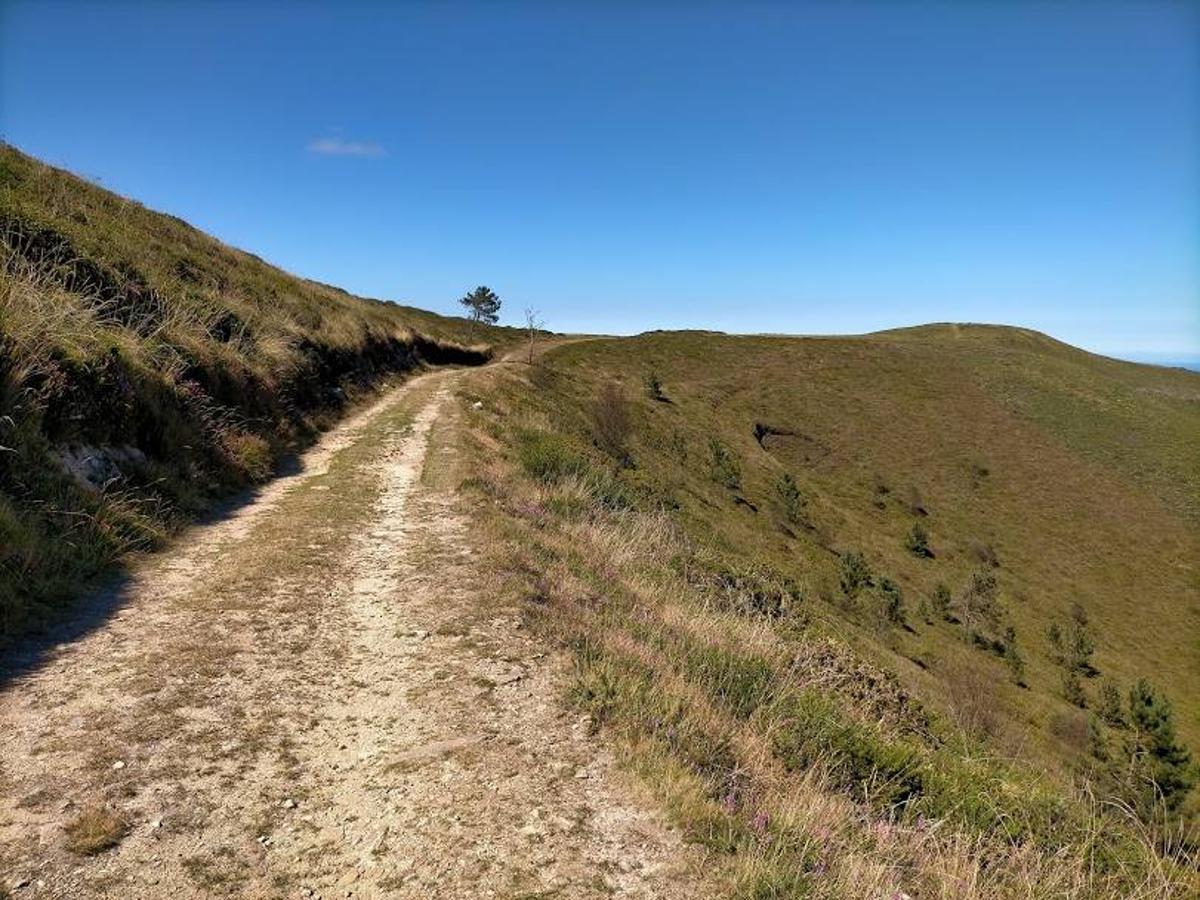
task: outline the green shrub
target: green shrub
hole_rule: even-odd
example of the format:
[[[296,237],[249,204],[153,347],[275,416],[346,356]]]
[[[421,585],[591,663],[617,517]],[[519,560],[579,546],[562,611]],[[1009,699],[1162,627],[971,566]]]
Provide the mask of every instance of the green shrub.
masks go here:
[[[715,437],[710,437],[709,441],[710,461],[710,476],[712,480],[726,488],[733,490],[739,489],[741,485],[741,464],[731,450]]]
[[[611,510],[632,509],[636,507],[635,493],[618,479],[606,473],[592,473],[588,481],[589,492],[595,505]]]
[[[879,590],[884,602],[884,614],[889,623],[895,625],[903,625],[905,621],[905,610],[901,588],[891,578],[883,577],[879,583]]]
[[[997,834],[1012,841],[1035,836],[1051,846],[1060,846],[1071,838],[1064,826],[1067,812],[1061,798],[1028,782],[1016,784],[1002,765],[976,756],[960,757],[949,747],[930,749],[884,734],[845,715],[828,698],[809,690],[780,702],[780,721],[772,733],[773,750],[789,771],[803,771],[817,764],[828,768],[838,788],[867,801],[876,808],[912,818],[947,819],[978,834]]]
[[[850,599],[854,599],[863,588],[870,587],[873,583],[873,577],[869,566],[864,557],[856,552],[849,552],[841,555],[840,572],[840,584],[843,594]]]
[[[1087,698],[1077,672],[1073,669],[1067,668],[1062,675],[1062,695],[1070,703],[1081,708],[1087,708]]]
[[[905,546],[908,551],[914,555],[923,558],[929,558],[933,556],[929,543],[929,534],[920,522],[915,522],[906,537]]]
[[[1051,660],[1061,664],[1064,659],[1063,650],[1064,652],[1062,633],[1058,624],[1053,622],[1047,627],[1046,636],[1047,640],[1051,647]]]
[[[805,512],[807,501],[799,489],[794,479],[790,473],[783,473],[775,484],[775,492],[784,518],[788,523],[799,525],[805,523]]]
[[[596,725],[605,724],[618,707],[619,699],[619,681],[611,666],[601,663],[580,665],[574,682],[568,694],[570,701],[588,712]]]
[[[1120,693],[1115,683],[1111,681],[1105,681],[1100,690],[1099,713],[1102,719],[1109,725],[1115,728],[1123,728],[1126,724]]]
[[[1017,645],[1017,635],[1014,627],[1010,625],[1006,630],[1003,643],[1003,657],[1009,669],[1013,682],[1019,686],[1024,685],[1025,663]]]
[[[570,449],[560,437],[548,433],[529,431],[518,436],[518,457],[521,467],[528,476],[547,484],[554,483],[568,476],[580,476],[586,474],[589,469],[587,462],[581,456]]]
[[[933,610],[938,617],[945,621],[953,621],[952,600],[952,595],[948,587],[943,583],[939,582],[935,587],[932,600]]]
[[[63,827],[67,837],[67,848],[72,852],[79,855],[90,856],[98,854],[119,844],[128,830],[128,825],[122,816],[107,807],[88,807],[79,812],[76,816]]]
[[[720,563],[712,564],[699,563],[689,571],[688,576],[691,582],[717,595],[717,604],[723,609],[744,616],[761,616],[772,619],[777,619],[796,611],[803,599],[802,590],[794,579],[766,564],[741,565]]]
[[[272,473],[274,466],[274,456],[268,442],[258,435],[244,432],[230,432],[223,437],[223,444],[235,468],[244,474],[247,479],[253,482],[265,481]]]
[[[673,458],[681,465],[687,462],[688,456],[688,451],[687,440],[683,433],[676,429],[671,432],[667,440],[667,448]]]
[[[923,789],[917,748],[905,742],[889,740],[874,730],[848,718],[838,710],[832,701],[814,691],[805,691],[788,698],[780,709],[780,722],[773,732],[773,750],[789,771],[803,771],[817,764],[826,766],[839,789],[863,797],[879,807],[889,807],[904,803],[919,795]]]
[[[790,900],[794,898],[811,896],[812,890],[812,881],[808,874],[793,867],[776,863],[768,871],[757,872],[749,883],[741,887],[734,895],[735,900]]]
[[[998,602],[999,584],[995,575],[985,570],[978,570],[973,573],[959,600],[963,622],[969,630],[974,630],[983,623],[994,627],[999,619],[1001,611]]]
[[[683,829],[685,841],[698,844],[717,854],[731,855],[743,852],[754,844],[755,834],[741,817],[731,816],[715,804],[710,803],[690,816]]]
[[[1016,782],[1003,764],[976,759],[959,757],[950,752],[936,751],[927,756],[922,772],[924,793],[912,806],[910,814],[922,814],[930,818],[947,818],[975,833],[997,835],[1011,841],[1022,841],[1035,838],[1046,847],[1062,846],[1073,839],[1066,807],[1061,797],[1028,780]]]

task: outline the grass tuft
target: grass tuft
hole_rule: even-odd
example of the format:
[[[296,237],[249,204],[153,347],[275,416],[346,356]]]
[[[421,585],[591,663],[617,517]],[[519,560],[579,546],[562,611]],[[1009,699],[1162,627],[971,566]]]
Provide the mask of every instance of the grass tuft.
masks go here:
[[[90,807],[83,810],[63,827],[66,833],[68,850],[79,855],[89,856],[98,854],[119,844],[127,831],[128,826],[121,816],[107,807]]]

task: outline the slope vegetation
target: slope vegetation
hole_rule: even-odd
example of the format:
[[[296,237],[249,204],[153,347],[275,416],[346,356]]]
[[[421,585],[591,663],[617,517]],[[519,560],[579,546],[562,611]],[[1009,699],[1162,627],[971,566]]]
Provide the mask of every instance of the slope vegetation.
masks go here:
[[[552,350],[524,375],[497,380],[477,417],[478,491],[491,505],[496,559],[535,620],[577,649],[577,701],[614,730],[694,838],[733,855],[747,896],[1073,896],[1186,896],[1196,883],[1185,743],[1200,740],[1200,582],[1200,376],[1095,357],[1035,333],[1007,328],[946,325],[848,338],[784,338],[665,333],[575,343]]]
[[[291,276],[251,255],[225,246],[174,217],[159,214],[3,146],[0,161],[0,641],[54,618],[84,580],[132,549],[153,547],[180,521],[212,507],[213,500],[268,477],[285,455],[306,442],[354,398],[385,378],[427,364],[481,362],[504,330],[469,329],[467,322],[372,300]]]

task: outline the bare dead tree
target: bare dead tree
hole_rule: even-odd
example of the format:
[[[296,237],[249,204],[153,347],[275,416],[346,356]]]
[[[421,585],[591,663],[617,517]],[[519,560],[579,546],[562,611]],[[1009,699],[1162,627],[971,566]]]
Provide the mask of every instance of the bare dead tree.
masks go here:
[[[529,353],[528,362],[531,366],[534,360],[535,346],[537,337],[539,332],[544,329],[545,323],[540,317],[540,311],[529,308],[525,308],[524,312],[527,332],[529,341]]]

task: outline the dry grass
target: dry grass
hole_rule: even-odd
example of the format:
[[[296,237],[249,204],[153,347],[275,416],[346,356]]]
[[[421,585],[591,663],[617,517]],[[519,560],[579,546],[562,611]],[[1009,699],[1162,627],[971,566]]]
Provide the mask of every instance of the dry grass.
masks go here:
[[[117,845],[127,832],[127,824],[120,815],[107,807],[96,806],[84,809],[64,826],[67,840],[67,849],[76,854],[88,856],[100,853]]]

